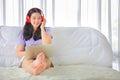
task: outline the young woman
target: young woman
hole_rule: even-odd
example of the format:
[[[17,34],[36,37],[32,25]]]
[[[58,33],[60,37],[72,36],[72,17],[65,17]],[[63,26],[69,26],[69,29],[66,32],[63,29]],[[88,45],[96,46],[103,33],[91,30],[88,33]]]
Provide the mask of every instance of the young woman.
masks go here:
[[[43,15],[42,11],[38,8],[33,8],[29,10],[26,17],[26,23],[25,23],[23,31],[21,32],[18,39],[18,43],[16,51],[17,58],[18,57],[22,59],[21,62],[20,66],[26,71],[34,75],[37,75],[44,71],[46,69],[52,66],[53,66],[51,60],[42,52],[39,53],[35,59],[25,59],[24,55],[25,55],[26,52],[25,49],[26,46],[39,45],[47,44],[51,44],[51,36],[49,32],[50,32],[48,28],[45,28],[46,20]]]

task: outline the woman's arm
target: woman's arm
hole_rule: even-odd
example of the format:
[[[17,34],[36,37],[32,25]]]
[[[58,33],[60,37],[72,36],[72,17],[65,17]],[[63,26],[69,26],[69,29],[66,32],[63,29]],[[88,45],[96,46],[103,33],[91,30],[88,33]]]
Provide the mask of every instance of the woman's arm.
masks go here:
[[[22,58],[23,57],[25,53],[24,48],[24,46],[20,44],[18,44],[16,50],[16,55],[18,58]]]
[[[50,44],[52,42],[51,39],[51,35],[46,33],[45,29],[44,28],[44,27],[46,23],[46,19],[44,19],[44,21],[42,23],[41,28],[40,26],[41,30],[42,42],[44,44]]]

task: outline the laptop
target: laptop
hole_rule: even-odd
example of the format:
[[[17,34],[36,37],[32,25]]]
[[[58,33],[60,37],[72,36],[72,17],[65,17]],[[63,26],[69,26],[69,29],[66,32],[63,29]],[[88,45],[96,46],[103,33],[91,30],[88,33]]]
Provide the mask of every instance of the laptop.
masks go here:
[[[33,58],[31,59],[35,59],[37,55],[41,52],[45,52],[43,53],[48,57],[52,57],[53,55],[53,44],[45,44],[43,45],[31,46],[27,46],[26,49],[25,58],[29,59]]]

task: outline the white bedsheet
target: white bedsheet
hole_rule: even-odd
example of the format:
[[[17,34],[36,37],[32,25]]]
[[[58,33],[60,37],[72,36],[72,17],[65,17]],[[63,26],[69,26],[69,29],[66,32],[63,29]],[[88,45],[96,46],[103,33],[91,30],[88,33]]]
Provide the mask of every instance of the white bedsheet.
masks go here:
[[[117,71],[110,68],[100,67],[93,66],[89,65],[68,65],[66,66],[56,66],[53,68],[51,68],[47,70],[42,73],[41,74],[41,75],[36,76],[30,75],[30,74],[25,72],[23,69],[16,67],[0,67],[0,80],[120,80],[120,72]]]

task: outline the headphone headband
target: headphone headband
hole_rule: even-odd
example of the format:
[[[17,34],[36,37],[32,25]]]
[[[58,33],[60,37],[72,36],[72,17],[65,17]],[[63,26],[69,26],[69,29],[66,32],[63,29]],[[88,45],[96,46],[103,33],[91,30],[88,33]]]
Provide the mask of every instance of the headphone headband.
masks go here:
[[[29,23],[31,22],[30,17],[27,13],[26,20],[26,22]],[[43,11],[40,9],[39,9],[41,12],[42,20],[43,22],[44,16]],[[30,10],[34,9],[35,8],[31,8],[28,12],[29,14]]]

